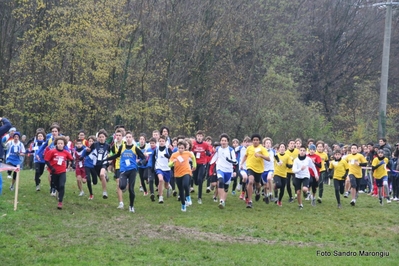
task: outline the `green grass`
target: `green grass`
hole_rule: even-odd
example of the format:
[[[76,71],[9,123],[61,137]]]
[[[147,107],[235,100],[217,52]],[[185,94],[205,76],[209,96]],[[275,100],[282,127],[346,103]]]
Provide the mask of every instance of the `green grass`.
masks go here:
[[[399,223],[399,204],[394,202],[380,206],[377,199],[364,194],[360,195],[356,207],[350,207],[348,199],[343,199],[343,209],[337,209],[332,186],[326,187],[323,203],[313,207],[306,200],[304,210],[298,211],[296,203],[288,204],[286,194],[281,208],[273,204],[266,205],[262,202],[254,202],[254,209],[246,209],[244,203],[236,196],[228,195],[225,209],[221,211],[213,201],[210,194],[204,194],[202,206],[196,203],[196,193],[193,194],[193,204],[185,214],[180,211],[180,203],[173,197],[165,200],[163,205],[151,201],[136,189],[137,194],[135,206],[136,213],[132,214],[125,210],[116,209],[118,203],[115,191],[116,185],[112,179],[108,184],[109,199],[105,200],[101,198],[101,185],[94,186],[94,201],[87,201],[87,195],[79,198],[74,174],[68,173],[63,210],[57,210],[55,198],[49,196],[47,177],[42,178],[42,191],[36,192],[33,178],[34,172],[29,170],[21,171],[21,178],[17,211],[13,210],[14,193],[8,190],[11,181],[3,172],[3,194],[0,198],[0,265],[184,265],[365,265],[396,265],[399,258]],[[390,254],[386,257],[367,256],[360,257],[358,251],[384,251]],[[356,253],[356,257],[334,256],[334,250],[342,252],[350,251]],[[330,256],[318,256],[317,251],[331,252]],[[124,193],[125,206],[128,206],[128,193]]]

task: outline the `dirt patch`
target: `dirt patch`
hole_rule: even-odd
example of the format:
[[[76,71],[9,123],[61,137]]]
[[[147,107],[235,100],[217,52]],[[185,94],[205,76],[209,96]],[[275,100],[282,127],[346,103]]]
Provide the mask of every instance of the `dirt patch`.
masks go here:
[[[324,244],[305,242],[283,241],[274,240],[270,240],[248,236],[229,236],[229,235],[207,232],[200,231],[194,228],[189,228],[180,226],[168,225],[164,225],[156,226],[147,224],[142,227],[140,231],[136,232],[135,237],[140,238],[141,236],[145,236],[149,238],[163,239],[168,240],[180,240],[186,238],[197,240],[199,241],[214,242],[240,243],[243,244],[269,244],[271,245],[276,244],[292,246],[316,246],[321,247],[325,246]]]

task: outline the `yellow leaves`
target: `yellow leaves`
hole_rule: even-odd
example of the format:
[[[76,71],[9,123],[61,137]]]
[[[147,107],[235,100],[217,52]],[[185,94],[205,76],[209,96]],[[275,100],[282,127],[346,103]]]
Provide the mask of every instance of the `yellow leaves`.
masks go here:
[[[37,11],[41,11],[40,10],[45,8],[46,6],[46,5],[43,0],[36,0],[36,2],[37,8],[36,6]]]

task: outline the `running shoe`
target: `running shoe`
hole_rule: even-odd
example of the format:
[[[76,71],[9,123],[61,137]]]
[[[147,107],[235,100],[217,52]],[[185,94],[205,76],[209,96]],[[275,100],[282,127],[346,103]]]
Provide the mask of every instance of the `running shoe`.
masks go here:
[[[265,196],[264,198],[264,202],[267,204],[269,204],[270,201],[268,196]]]
[[[172,193],[175,198],[177,196],[177,192],[174,190],[173,189],[173,193]]]
[[[14,188],[12,184],[9,189],[11,190],[9,191],[14,191]]]
[[[322,198],[318,197],[317,201],[318,203],[322,203]]]
[[[61,210],[63,207],[63,203],[62,202],[58,202],[57,208]]]
[[[234,191],[231,192],[234,197],[236,195],[236,191],[232,190]]]
[[[294,198],[290,197],[292,198],[289,198],[289,203],[293,203],[294,202]]]
[[[311,201],[311,205],[314,206],[316,206],[316,200],[314,197]]]
[[[245,196],[245,192],[243,190],[240,194],[239,199],[244,200]]]
[[[122,202],[120,202],[117,208],[118,209],[123,209],[124,207],[124,203]]]
[[[143,196],[147,196],[148,194],[148,192],[144,192],[143,195]]]
[[[340,209],[342,208],[341,204],[338,204],[337,208],[338,206],[338,209]]]
[[[163,204],[164,203],[163,198],[163,196],[159,196],[159,204]]]
[[[355,206],[355,200],[352,200],[350,203],[351,206]]]
[[[202,204],[202,199],[200,197],[198,200],[198,204],[202,205],[200,204]]]
[[[383,202],[382,198],[379,198],[379,202],[381,206],[383,206]]]
[[[108,197],[108,195],[106,191],[104,191],[103,194],[103,199],[107,199]]]
[[[139,189],[140,192],[144,192],[143,187],[141,185]]]
[[[155,201],[155,197],[153,193],[150,195],[150,198],[153,203]]]
[[[219,209],[224,209],[225,205],[225,202],[224,201],[220,201],[219,206],[218,205]]]
[[[79,197],[83,196],[84,195],[84,191],[82,191],[79,193]]]
[[[259,201],[260,197],[260,193],[256,193],[255,200],[258,201]]]
[[[216,202],[217,202],[217,198],[215,197],[213,197],[213,201]]]
[[[248,204],[247,202],[246,208],[252,208],[252,201],[248,201]]]
[[[186,205],[182,204],[181,206],[181,210],[182,212],[186,212]]]
[[[135,213],[135,210],[133,206],[129,206],[129,212],[134,213]]]
[[[391,201],[388,197],[386,201],[387,204],[391,203]]]
[[[94,196],[95,195],[90,195],[88,199],[91,200],[93,200]]]
[[[207,186],[206,193],[210,193],[211,190],[209,186],[208,188]]]
[[[186,205],[187,207],[192,205],[192,201],[190,196],[187,196],[186,199],[185,203],[186,201]]]
[[[300,204],[298,207],[300,211],[301,210],[304,208],[303,205],[304,204]]]
[[[277,203],[278,206],[282,207],[282,203],[283,202],[279,201]]]
[[[36,187],[36,191],[40,191],[40,185],[37,185]]]

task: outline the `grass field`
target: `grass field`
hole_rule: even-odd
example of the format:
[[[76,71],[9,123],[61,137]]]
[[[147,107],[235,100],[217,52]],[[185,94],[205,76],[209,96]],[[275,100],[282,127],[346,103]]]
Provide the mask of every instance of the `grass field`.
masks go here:
[[[198,205],[196,201],[197,193],[193,193],[193,206],[189,207],[186,213],[180,212],[180,203],[173,197],[166,199],[163,205],[151,201],[136,189],[137,194],[134,214],[128,212],[128,193],[124,194],[125,210],[117,210],[116,184],[112,179],[108,184],[109,199],[105,200],[101,198],[101,185],[94,186],[94,201],[88,201],[87,187],[85,196],[79,198],[74,173],[68,173],[63,210],[58,210],[56,199],[49,196],[47,177],[42,178],[42,190],[36,193],[34,182],[34,171],[24,170],[21,174],[18,205],[17,211],[13,210],[14,193],[8,189],[11,182],[3,172],[3,194],[0,198],[0,265],[269,265],[398,265],[399,257],[399,203],[394,202],[380,206],[377,199],[361,193],[355,207],[349,206],[349,199],[343,199],[343,209],[337,209],[332,185],[326,188],[322,203],[313,208],[307,200],[304,209],[299,211],[296,203],[289,204],[286,195],[281,208],[273,204],[266,205],[263,201],[254,202],[254,209],[246,209],[244,203],[229,193],[225,209],[220,210],[209,193],[204,195],[202,205]],[[383,252],[379,254],[368,254],[363,252]]]

